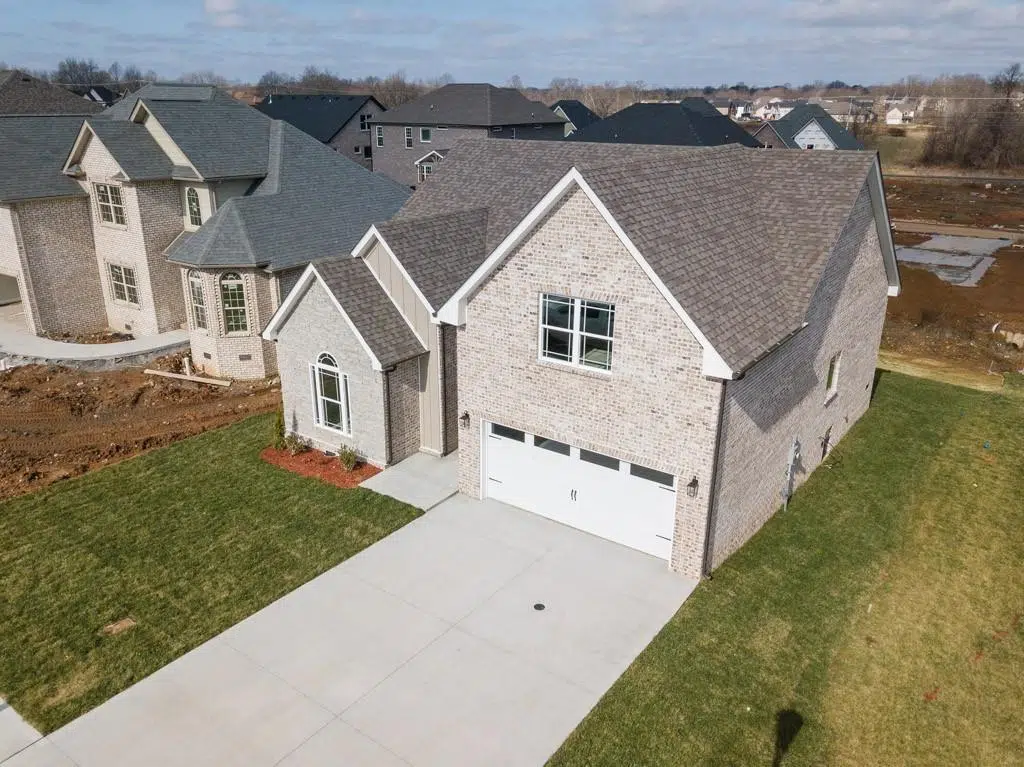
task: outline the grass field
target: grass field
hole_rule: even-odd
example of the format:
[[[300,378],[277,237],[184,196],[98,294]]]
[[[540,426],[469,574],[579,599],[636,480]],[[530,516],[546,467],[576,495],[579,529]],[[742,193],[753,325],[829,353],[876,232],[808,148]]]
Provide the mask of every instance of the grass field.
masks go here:
[[[419,514],[414,508],[364,490],[342,490],[271,467],[260,460],[257,452],[270,441],[272,416],[258,416],[0,505],[0,693],[25,719],[48,732],[95,706],[272,601],[409,522]],[[103,627],[126,618],[134,619],[136,626],[116,635],[103,634]]]
[[[795,497],[788,511],[777,515],[693,595],[553,757],[552,765],[855,765],[1022,764],[1024,748],[1024,482],[1024,397],[987,393],[883,373],[872,408]]]

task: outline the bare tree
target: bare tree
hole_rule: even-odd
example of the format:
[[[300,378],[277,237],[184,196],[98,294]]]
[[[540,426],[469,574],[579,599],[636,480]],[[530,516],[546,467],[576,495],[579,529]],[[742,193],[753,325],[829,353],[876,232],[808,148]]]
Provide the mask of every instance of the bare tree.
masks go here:
[[[1024,82],[1024,73],[1020,63],[1013,63],[1001,71],[990,80],[991,87],[1003,96],[1007,100],[1011,99]]]
[[[506,84],[507,87],[522,91],[525,87],[523,83],[522,78],[517,74],[513,74],[508,80]]]
[[[291,75],[287,73],[271,70],[264,73],[260,78],[258,82],[258,87],[265,92],[268,92],[286,86],[294,84],[295,78]]]
[[[614,112],[618,102],[616,82],[607,81],[603,85],[587,86],[583,101],[598,115],[604,117]]]
[[[197,71],[184,73],[178,78],[180,82],[191,84],[210,85],[224,86],[228,84],[228,80],[224,77],[211,70],[201,70]]]
[[[426,89],[422,86],[407,80],[404,71],[398,71],[389,75],[379,82],[373,89],[373,96],[387,108],[391,109],[413,100],[421,95]]]
[[[62,84],[85,85],[92,85],[106,83],[111,79],[108,72],[99,68],[93,59],[80,59],[69,57],[60,62],[52,77],[54,81]]]

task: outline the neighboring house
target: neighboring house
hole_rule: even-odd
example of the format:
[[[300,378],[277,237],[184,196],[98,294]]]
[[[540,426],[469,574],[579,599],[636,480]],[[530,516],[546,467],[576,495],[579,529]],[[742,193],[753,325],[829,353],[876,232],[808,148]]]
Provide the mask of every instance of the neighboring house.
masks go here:
[[[88,101],[98,104],[103,107],[108,107],[114,104],[119,98],[118,94],[106,86],[98,85],[93,86],[73,86],[69,88],[72,92]]]
[[[877,155],[865,152],[757,152],[738,147],[694,148],[579,143],[467,141],[452,150],[434,175],[391,221],[368,230],[347,265],[341,258],[311,265],[270,322],[264,337],[277,340],[287,429],[333,451],[348,445],[379,465],[394,462],[419,449],[439,455],[459,449],[460,490],[470,496],[494,498],[660,557],[690,577],[709,572],[747,540],[814,469],[869,405],[887,297],[898,294],[899,282]],[[765,180],[752,188],[735,181],[753,177]]]
[[[570,136],[569,141],[687,146],[717,146],[727,144],[738,144],[749,147],[760,147],[759,143],[748,133],[727,117],[722,115],[705,98],[684,98],[680,103],[640,103],[634,104]]]
[[[761,105],[754,110],[753,115],[757,118],[764,121],[781,119],[794,109],[807,103],[805,100],[794,100],[774,99]]]
[[[913,122],[916,111],[916,103],[908,99],[900,101],[887,103],[886,108],[885,117],[887,125],[900,125]]]
[[[316,95],[268,94],[264,100],[256,105],[256,109],[274,119],[283,120],[359,163],[372,170],[373,143],[371,135],[371,124],[387,110],[373,97],[368,95]]]
[[[449,84],[384,113],[373,125],[374,170],[410,187],[422,184],[422,173],[417,163],[429,151],[450,149],[458,141],[470,138],[557,140],[564,138],[566,118],[556,115],[542,103],[529,100],[515,88],[501,88],[488,84]]]
[[[849,127],[857,123],[865,123],[871,121],[872,116],[870,106],[865,107],[862,102],[852,99],[839,100],[819,99],[811,99],[808,103],[820,105],[836,122],[845,127]]]
[[[732,109],[732,103],[731,99],[722,97],[715,97],[706,100],[723,116],[730,116]]]
[[[46,115],[69,114],[82,115],[95,113],[102,110],[104,105],[88,101],[64,87],[41,80],[19,70],[0,70],[0,115]]]
[[[804,104],[790,111],[784,118],[764,123],[752,135],[767,148],[780,148],[826,150],[863,150],[864,145],[828,114],[821,105],[814,104]]]
[[[729,115],[733,120],[748,120],[752,118],[753,106],[753,102],[749,100],[734,100],[731,104]]]
[[[551,110],[555,115],[566,119],[564,135],[567,136],[600,120],[601,118],[580,101],[575,99],[562,99],[551,105]]]
[[[0,274],[15,274],[32,333],[83,332],[107,328],[143,337],[188,327],[195,366],[213,375],[257,379],[277,370],[273,349],[260,338],[261,331],[308,261],[349,251],[370,224],[391,216],[408,199],[408,190],[357,165],[288,124],[271,119],[211,86],[149,85],[102,114],[83,118],[1,118],[0,136],[16,130],[15,151],[0,156]]]

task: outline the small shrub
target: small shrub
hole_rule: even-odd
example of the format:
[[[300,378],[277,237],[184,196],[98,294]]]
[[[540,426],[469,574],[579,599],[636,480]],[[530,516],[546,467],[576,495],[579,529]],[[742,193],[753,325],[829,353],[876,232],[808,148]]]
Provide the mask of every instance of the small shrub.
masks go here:
[[[284,448],[292,456],[307,452],[310,448],[308,441],[301,437],[293,434],[290,434],[284,437]]]
[[[347,471],[353,471],[359,462],[359,457],[356,452],[349,448],[344,447],[339,450],[338,458],[343,468]]]
[[[281,450],[285,449],[286,445],[285,440],[286,436],[285,431],[285,425],[283,408],[279,408],[276,413],[274,424],[273,438],[272,445],[274,449]]]

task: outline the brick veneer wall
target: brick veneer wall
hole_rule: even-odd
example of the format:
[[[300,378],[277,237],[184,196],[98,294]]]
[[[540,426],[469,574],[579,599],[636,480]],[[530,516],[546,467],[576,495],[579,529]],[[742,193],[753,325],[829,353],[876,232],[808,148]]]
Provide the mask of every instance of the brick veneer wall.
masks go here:
[[[702,349],[582,192],[574,189],[533,231],[468,303],[466,325],[458,330],[458,407],[471,415],[471,425],[460,433],[460,491],[479,498],[481,420],[493,421],[671,473],[678,478],[677,508],[671,567],[688,575],[698,577],[702,566],[721,384],[701,375]],[[548,292],[615,303],[615,342],[611,375],[538,361],[539,295]],[[690,499],[682,488],[695,475],[701,489]]]
[[[201,277],[207,314],[207,329],[197,329],[191,303],[188,308],[188,324],[193,365],[211,376],[238,379],[260,379],[277,373],[277,357],[274,343],[263,339],[260,334],[277,307],[275,276],[259,269],[201,269],[196,271]],[[244,333],[226,334],[220,287],[220,278],[226,273],[237,273],[243,278],[248,314],[248,330]],[[188,296],[188,276],[191,270],[180,268],[178,289],[183,296]]]
[[[315,280],[282,328],[276,345],[281,375],[281,387],[286,429],[313,442],[320,449],[335,451],[342,445],[347,445],[372,464],[383,467],[387,462],[383,373],[373,370],[370,359],[320,283]],[[342,372],[348,375],[353,434],[349,437],[317,427],[314,423],[309,367],[323,351],[334,356]],[[418,398],[416,413],[418,427]]]
[[[390,463],[396,463],[417,452],[420,446],[419,362],[419,358],[414,358],[398,364],[391,372],[387,373],[388,413],[388,436],[391,446]]]
[[[802,447],[795,484],[800,485],[822,460],[822,438],[827,434],[834,445],[868,408],[887,301],[887,280],[866,185],[826,265],[807,317],[808,326],[766,360],[754,367],[741,379],[727,384],[711,564],[717,566],[756,532],[780,506],[791,446],[796,438]],[[826,403],[826,380],[830,359],[841,351],[837,396]]]
[[[459,445],[459,433],[458,418],[459,414],[458,389],[457,339],[458,335],[456,327],[448,325],[441,325],[442,378],[442,392],[443,402],[442,412],[444,439],[444,453],[448,454],[458,449]]]

